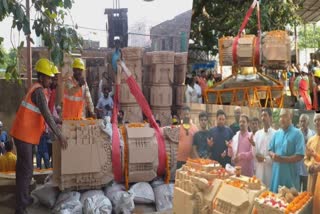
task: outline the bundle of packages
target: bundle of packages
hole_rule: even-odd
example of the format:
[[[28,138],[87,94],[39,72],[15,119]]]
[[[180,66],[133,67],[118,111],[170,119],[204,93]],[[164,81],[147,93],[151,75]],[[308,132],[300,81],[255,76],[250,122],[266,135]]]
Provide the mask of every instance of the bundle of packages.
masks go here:
[[[290,38],[286,31],[270,31],[265,34],[262,39],[262,56],[263,64],[266,68],[281,69],[285,69],[290,63],[291,59],[291,55]]]
[[[218,40],[219,48],[219,64],[222,66],[230,66],[233,64],[232,51],[232,47],[234,38],[232,37],[223,37]]]

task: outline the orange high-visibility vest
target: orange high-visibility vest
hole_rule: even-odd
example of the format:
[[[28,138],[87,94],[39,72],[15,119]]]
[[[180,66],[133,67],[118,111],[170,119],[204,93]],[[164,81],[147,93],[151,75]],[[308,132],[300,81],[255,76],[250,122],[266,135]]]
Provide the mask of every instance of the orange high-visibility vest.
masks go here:
[[[22,102],[19,108],[12,126],[10,133],[12,137],[27,143],[38,145],[40,140],[41,136],[45,130],[45,121],[38,107],[32,102],[31,97],[32,93],[37,89],[43,87],[39,83],[35,83],[29,90]]]
[[[83,113],[84,101],[83,95],[83,91],[82,86],[75,94],[71,95],[68,94],[66,90],[64,94],[63,105],[62,118],[65,119],[69,119],[73,118],[73,119],[77,118],[78,119],[82,118]]]

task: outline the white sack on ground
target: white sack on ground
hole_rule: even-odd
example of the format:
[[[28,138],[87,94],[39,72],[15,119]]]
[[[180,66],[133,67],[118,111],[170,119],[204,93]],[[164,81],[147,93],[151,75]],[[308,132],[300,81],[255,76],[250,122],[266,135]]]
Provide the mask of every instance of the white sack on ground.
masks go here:
[[[157,185],[154,189],[156,207],[158,212],[171,210],[173,207],[172,203],[173,201],[174,184],[163,184],[158,186]]]
[[[155,198],[153,190],[149,183],[144,182],[140,182],[135,184],[130,188],[129,192],[133,193],[134,197],[134,202],[137,203],[148,204],[153,203],[155,202]]]
[[[87,191],[81,194],[80,201],[83,205],[85,201],[88,198],[92,197],[96,195],[100,196],[104,196],[104,192],[101,190],[91,190]]]
[[[111,184],[113,185],[110,185],[105,188],[105,192],[104,192],[106,197],[111,200],[111,201],[113,204],[113,206],[115,202],[120,200],[121,193],[124,192],[125,192],[125,186],[121,184],[113,183]]]
[[[116,213],[120,213],[123,212],[124,214],[129,213],[134,209],[133,194],[129,193],[125,191],[125,186],[121,184],[113,183],[114,184],[108,186],[105,190],[105,194],[107,197],[112,203],[113,209]]]
[[[64,192],[60,193],[56,202],[53,212],[56,214],[78,214],[82,214],[82,203],[81,205],[80,198],[81,194],[78,192],[72,191],[70,192]]]
[[[56,214],[82,214],[82,205],[80,201],[79,200],[75,200],[73,201],[69,201],[60,205],[57,209],[54,209],[53,213]]]
[[[104,195],[97,194],[95,195],[94,195],[85,199],[83,206],[83,213],[86,214],[111,214],[112,212],[112,205],[110,200]]]
[[[165,184],[166,183],[162,180],[164,179],[160,179],[158,178],[154,180],[151,182],[152,189],[153,188],[154,188],[161,185]]]
[[[129,192],[122,192],[120,196],[120,200],[117,203],[114,209],[115,213],[118,214],[131,214],[134,209],[135,206],[134,201],[134,195]]]
[[[38,201],[43,205],[49,208],[53,208],[54,204],[55,205],[57,198],[59,194],[59,189],[51,184],[49,183],[46,184],[36,189],[31,193],[36,199]]]

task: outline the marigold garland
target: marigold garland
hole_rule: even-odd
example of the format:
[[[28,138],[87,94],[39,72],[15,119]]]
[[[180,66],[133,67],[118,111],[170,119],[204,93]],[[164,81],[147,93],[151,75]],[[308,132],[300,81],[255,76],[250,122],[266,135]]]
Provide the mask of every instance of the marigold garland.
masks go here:
[[[186,132],[187,137],[189,135],[189,131],[191,127],[191,125],[189,124],[185,124],[185,123],[182,125]]]
[[[171,175],[170,171],[169,156],[167,153],[166,157],[167,155],[166,162],[166,170],[165,183],[168,184],[169,184],[170,179]]]
[[[307,192],[302,192],[301,194],[294,198],[294,200],[290,203],[289,204],[286,209],[286,213],[290,213],[292,212],[294,213],[299,210],[308,202],[311,197],[311,194]]]
[[[121,128],[124,144],[124,170],[125,186],[127,191],[129,188],[129,179],[128,170],[129,172],[128,166],[129,162],[128,157],[129,157],[129,153],[128,149],[129,151],[126,135],[126,131],[125,126],[121,126]]]
[[[145,124],[143,123],[132,123],[127,125],[129,126],[127,127],[132,128],[140,128],[145,127]]]
[[[92,121],[97,120],[91,117],[85,118],[79,118],[75,117],[73,118],[66,118],[63,120],[70,120],[79,121],[82,120],[80,121],[86,120],[91,120]]]

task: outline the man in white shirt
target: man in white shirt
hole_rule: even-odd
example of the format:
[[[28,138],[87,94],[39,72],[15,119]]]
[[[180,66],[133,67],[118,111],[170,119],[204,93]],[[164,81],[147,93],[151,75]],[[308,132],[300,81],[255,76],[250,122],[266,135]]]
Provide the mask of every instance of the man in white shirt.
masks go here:
[[[97,104],[96,108],[99,113],[100,118],[103,118],[107,116],[112,116],[113,102],[113,101],[109,94],[110,94],[110,88],[106,86],[103,87],[103,92],[104,96],[100,97],[100,98]]]
[[[316,134],[314,130],[309,129],[309,116],[306,114],[301,114],[299,119],[299,123],[300,129],[303,134],[305,142],[305,144],[307,144],[308,140]],[[308,172],[303,160],[299,162],[299,166],[300,184],[300,189],[297,191],[305,191],[307,190]]]
[[[308,66],[307,63],[304,63],[303,67],[302,67],[301,71],[308,74],[309,72]]]
[[[194,88],[196,92],[197,98],[197,103],[201,103],[202,105],[202,90],[200,86],[197,82],[195,78],[194,83],[195,81],[194,86]]]
[[[186,103],[197,103],[198,101],[197,93],[194,87],[194,79],[192,78],[187,78],[186,83],[187,84],[185,93]]]
[[[269,154],[268,147],[269,149],[269,144],[273,136],[276,131],[271,127],[272,121],[272,113],[271,109],[267,108],[261,110],[261,120],[263,124],[263,128],[257,131],[254,136],[250,138],[250,141],[253,146],[253,151],[255,158],[255,174],[257,178],[259,178],[269,189],[270,181],[271,183],[272,167],[272,160]]]

